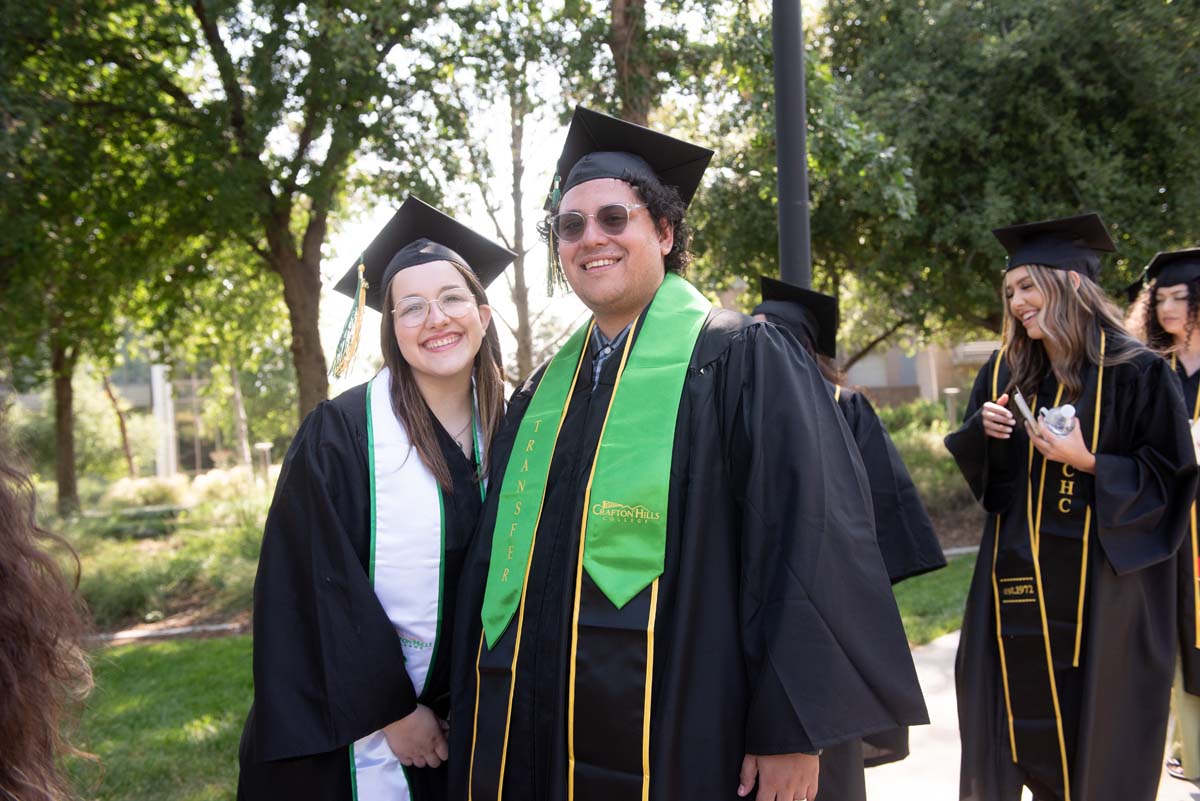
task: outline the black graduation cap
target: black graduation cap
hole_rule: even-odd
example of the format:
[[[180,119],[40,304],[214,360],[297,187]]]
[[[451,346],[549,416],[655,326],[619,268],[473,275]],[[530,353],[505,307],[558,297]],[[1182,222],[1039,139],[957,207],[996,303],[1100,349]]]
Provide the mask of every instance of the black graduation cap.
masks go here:
[[[411,195],[362,253],[353,266],[335,285],[335,290],[356,300],[344,325],[331,370],[332,375],[340,377],[348,371],[355,355],[361,331],[363,305],[382,312],[382,302],[387,286],[397,273],[407,268],[435,261],[451,261],[474,271],[483,286],[487,287],[515,259],[516,255]]]
[[[365,304],[376,311],[382,311],[383,292],[395,274],[408,267],[440,260],[455,262],[474,271],[485,288],[515,259],[516,255],[415,197],[410,196],[366,248],[355,264],[335,285],[335,290],[351,297],[357,295],[359,262],[363,263],[366,286]]]
[[[1200,277],[1200,247],[1175,251],[1165,251],[1157,253],[1136,280],[1124,289],[1129,302],[1134,302],[1143,287],[1144,282],[1148,280],[1162,286],[1173,286],[1191,281]]]
[[[1155,281],[1161,286],[1172,286],[1188,282],[1200,277],[1200,247],[1182,250],[1162,252],[1157,253],[1146,268],[1146,275],[1150,281]]]
[[[839,320],[838,298],[765,276],[760,276],[762,302],[754,309],[754,314],[763,314],[774,323],[786,326],[803,342],[807,339],[816,351],[832,359],[836,357],[836,339]]]
[[[995,229],[991,231],[1009,253],[1006,271],[1033,264],[1077,272],[1095,281],[1100,271],[1100,252],[1114,252],[1116,248],[1100,216],[1094,212],[1071,217],[1016,225]]]
[[[556,208],[562,194],[575,185],[599,178],[623,179],[632,177],[655,180],[666,186],[675,186],[685,206],[690,204],[714,151],[672,137],[636,124],[578,106],[575,110],[557,166],[556,174],[545,207],[549,212]]]

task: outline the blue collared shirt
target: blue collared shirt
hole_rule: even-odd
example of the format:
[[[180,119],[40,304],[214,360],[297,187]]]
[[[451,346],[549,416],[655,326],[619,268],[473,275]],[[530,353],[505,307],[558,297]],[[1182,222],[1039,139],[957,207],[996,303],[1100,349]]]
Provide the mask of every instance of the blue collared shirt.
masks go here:
[[[632,323],[630,323],[611,340],[605,336],[598,326],[593,327],[591,345],[593,355],[592,376],[592,390],[596,387],[603,366],[609,357],[620,349],[625,338],[629,333]]]

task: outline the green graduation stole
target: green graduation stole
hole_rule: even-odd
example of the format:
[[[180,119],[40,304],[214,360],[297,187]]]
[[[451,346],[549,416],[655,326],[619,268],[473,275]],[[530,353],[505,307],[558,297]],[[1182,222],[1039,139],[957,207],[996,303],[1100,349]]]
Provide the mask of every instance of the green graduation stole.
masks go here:
[[[680,398],[692,352],[711,303],[683,278],[668,272],[651,305],[638,333],[636,320],[625,340],[620,366],[586,491],[584,567],[597,586],[619,609],[663,573],[671,460]],[[488,647],[492,649],[515,615],[522,598],[555,445],[593,324],[587,324],[576,331],[549,364],[522,419],[502,483],[481,618]]]

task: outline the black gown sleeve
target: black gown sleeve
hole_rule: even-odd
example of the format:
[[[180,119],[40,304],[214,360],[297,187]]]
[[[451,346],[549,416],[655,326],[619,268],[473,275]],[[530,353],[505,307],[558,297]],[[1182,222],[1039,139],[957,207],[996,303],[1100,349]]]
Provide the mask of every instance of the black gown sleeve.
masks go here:
[[[839,403],[852,433],[867,474],[872,500],[877,540],[890,580],[894,583],[946,566],[946,562],[929,517],[911,477],[892,440],[866,396],[858,392],[843,392]]]
[[[982,405],[992,399],[992,379],[996,361],[999,357],[998,352],[993,354],[978,374],[970,396],[961,427],[947,436],[944,441],[947,448],[956,461],[973,494],[988,513],[997,514],[1007,511],[1018,494],[1018,483],[1024,476],[1019,457],[1028,439],[1020,422],[1020,416],[1012,403],[1008,405],[1018,419],[1009,441],[988,437],[984,431],[982,421]],[[998,388],[1002,394],[1008,376],[1002,369]]]
[[[729,363],[723,410],[731,411],[731,465],[742,521],[740,602],[743,646],[749,680],[750,701],[746,721],[746,751],[757,754],[808,752],[868,734],[928,720],[895,600],[875,540],[866,477],[848,428],[817,367],[791,335],[766,325],[750,326]]]
[[[1100,423],[1132,427],[1121,454],[1096,452],[1095,479],[1095,508],[1099,541],[1115,573],[1127,574],[1173,557],[1187,531],[1189,510],[1196,491],[1196,459],[1181,391],[1166,362],[1157,356],[1146,356],[1134,380],[1120,389],[1116,419]]]
[[[406,671],[400,641],[375,594],[365,568],[370,539],[370,496],[365,425],[365,397],[362,393],[362,418],[351,417],[332,401],[320,404],[304,421],[287,454],[266,523],[254,595],[254,654],[255,705],[253,715],[255,756],[260,762],[316,754],[340,748],[412,712],[417,702]]]

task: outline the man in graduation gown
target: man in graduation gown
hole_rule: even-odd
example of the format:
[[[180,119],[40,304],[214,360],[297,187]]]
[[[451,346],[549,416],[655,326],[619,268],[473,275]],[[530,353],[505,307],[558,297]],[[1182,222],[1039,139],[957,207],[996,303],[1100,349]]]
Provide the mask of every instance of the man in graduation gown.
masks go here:
[[[584,109],[576,109],[549,204],[552,249],[576,293],[596,316],[512,397],[506,429],[493,444],[490,493],[464,575],[457,644],[451,724],[451,797],[461,799],[763,799],[783,801],[815,796],[819,749],[927,718],[873,529],[865,477],[851,438],[817,368],[788,334],[712,306],[675,272],[686,263],[687,231],[681,218],[712,152]]]
[[[1131,342],[1115,318],[1099,331],[1100,364],[1083,363],[1074,432],[1095,460],[1091,471],[1045,458],[1019,420],[1006,440],[988,435],[985,426],[1004,416],[984,403],[1007,403],[1012,376],[1007,350],[993,354],[976,379],[961,427],[944,441],[988,516],[966,606],[956,664],[956,685],[962,751],[959,797],[965,801],[1018,801],[1024,785],[1043,801],[1151,801],[1158,787],[1177,644],[1175,555],[1182,541],[1196,485],[1196,465],[1180,391],[1163,359]],[[1008,227],[994,232],[1009,252],[1009,271],[1032,264],[1096,279],[1101,252],[1115,249],[1098,215]],[[1049,366],[1023,389],[1033,409],[1060,405],[1063,387]]]
[[[762,302],[753,310],[754,318],[772,323],[792,333],[820,368],[850,429],[867,474],[874,514],[876,540],[892,584],[944,567],[947,563],[931,522],[913,482],[895,446],[866,396],[840,385],[839,376],[831,361],[837,357],[838,298],[765,276],[760,277]],[[866,801],[865,768],[888,764],[907,758],[909,751],[908,731],[906,727],[850,741],[825,749],[820,757],[821,801]]]

